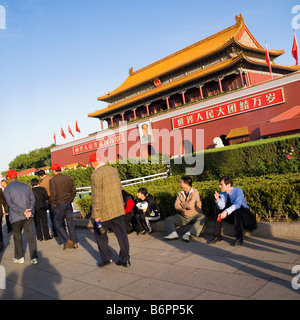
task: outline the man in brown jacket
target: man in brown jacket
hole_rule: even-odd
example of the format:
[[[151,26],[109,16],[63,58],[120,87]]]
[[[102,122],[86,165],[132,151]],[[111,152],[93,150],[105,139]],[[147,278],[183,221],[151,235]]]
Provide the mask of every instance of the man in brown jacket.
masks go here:
[[[55,216],[54,220],[57,233],[60,239],[64,244],[64,250],[68,248],[77,248],[78,246],[77,242],[78,242],[75,228],[72,203],[76,195],[76,188],[71,178],[68,176],[61,173],[61,168],[60,164],[52,164],[52,170],[55,176],[50,179],[49,183],[50,193],[50,203]],[[63,225],[63,220],[66,219],[68,230],[68,234]]]
[[[191,177],[185,176],[181,178],[181,182],[180,184],[182,191],[180,191],[177,197],[175,204],[175,209],[181,213],[166,218],[165,222],[168,233],[170,233],[163,239],[169,240],[178,239],[179,237],[176,231],[176,226],[184,226],[190,223],[193,224],[190,230],[182,236],[182,240],[183,240],[188,242],[191,234],[197,237],[199,236],[201,232],[206,221],[206,217],[202,212],[202,206],[199,193],[196,189],[192,187],[192,181]]]
[[[119,260],[116,264],[120,266],[128,267],[130,266],[129,245],[124,216],[124,204],[122,194],[122,186],[117,169],[107,165],[102,162],[102,157],[98,154],[92,154],[90,158],[91,165],[95,169],[91,176],[92,208],[92,217],[95,221],[94,226],[94,235],[99,249],[102,262],[98,264],[99,268],[112,263],[112,253],[109,248],[107,233],[108,227],[111,227],[117,238],[120,247]],[[102,231],[100,229],[102,225]]]
[[[37,172],[38,177],[42,180],[39,186],[45,188],[50,199],[50,181],[51,177],[46,174],[44,170],[43,171],[42,169]],[[52,228],[52,233],[53,237],[57,237],[58,236],[57,233],[55,226],[54,219],[54,213],[51,206],[50,200],[48,202],[48,206],[49,214],[51,222]],[[65,223],[63,219],[63,226],[65,230]]]

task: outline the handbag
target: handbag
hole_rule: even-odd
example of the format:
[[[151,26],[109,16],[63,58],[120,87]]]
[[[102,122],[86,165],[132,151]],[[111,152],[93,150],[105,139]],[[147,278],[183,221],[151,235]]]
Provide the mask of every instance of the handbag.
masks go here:
[[[49,207],[47,201],[43,199],[39,199],[40,201],[40,209],[46,211],[50,208]]]

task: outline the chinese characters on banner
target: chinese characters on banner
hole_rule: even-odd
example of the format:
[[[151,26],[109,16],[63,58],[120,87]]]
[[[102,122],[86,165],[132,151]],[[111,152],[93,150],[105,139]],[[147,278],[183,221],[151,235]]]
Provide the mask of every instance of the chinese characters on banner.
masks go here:
[[[195,112],[190,114],[177,117],[172,119],[173,130],[178,129],[185,127],[203,123],[216,120],[221,119],[225,117],[232,116],[243,113],[256,110],[258,109],[276,105],[285,102],[282,88],[276,90],[264,93],[254,96],[231,102],[227,104],[216,106]]]
[[[83,153],[96,150],[101,148],[108,147],[114,145],[121,144],[119,143],[124,143],[124,133],[120,133],[120,134],[113,135],[105,138],[88,143],[80,145],[73,147],[73,155],[77,155]]]

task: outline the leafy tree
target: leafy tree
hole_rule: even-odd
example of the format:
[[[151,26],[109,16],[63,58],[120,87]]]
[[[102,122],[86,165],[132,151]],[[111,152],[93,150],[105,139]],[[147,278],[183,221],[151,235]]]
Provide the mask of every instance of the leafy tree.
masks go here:
[[[17,156],[14,160],[9,163],[9,169],[14,169],[18,171],[24,170],[32,168],[38,168],[42,167],[49,166],[51,162],[51,151],[50,151],[53,146],[52,144],[51,146],[44,148],[42,148],[31,151],[27,154],[21,154]]]

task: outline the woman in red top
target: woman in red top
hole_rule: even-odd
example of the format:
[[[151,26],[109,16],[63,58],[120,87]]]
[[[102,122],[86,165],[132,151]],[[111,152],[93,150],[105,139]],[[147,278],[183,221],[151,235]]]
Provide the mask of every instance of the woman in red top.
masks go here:
[[[132,232],[133,232],[132,223],[132,218],[134,215],[134,208],[135,204],[133,196],[124,190],[122,190],[122,194],[124,203],[125,216],[125,220],[127,231],[128,234]]]

